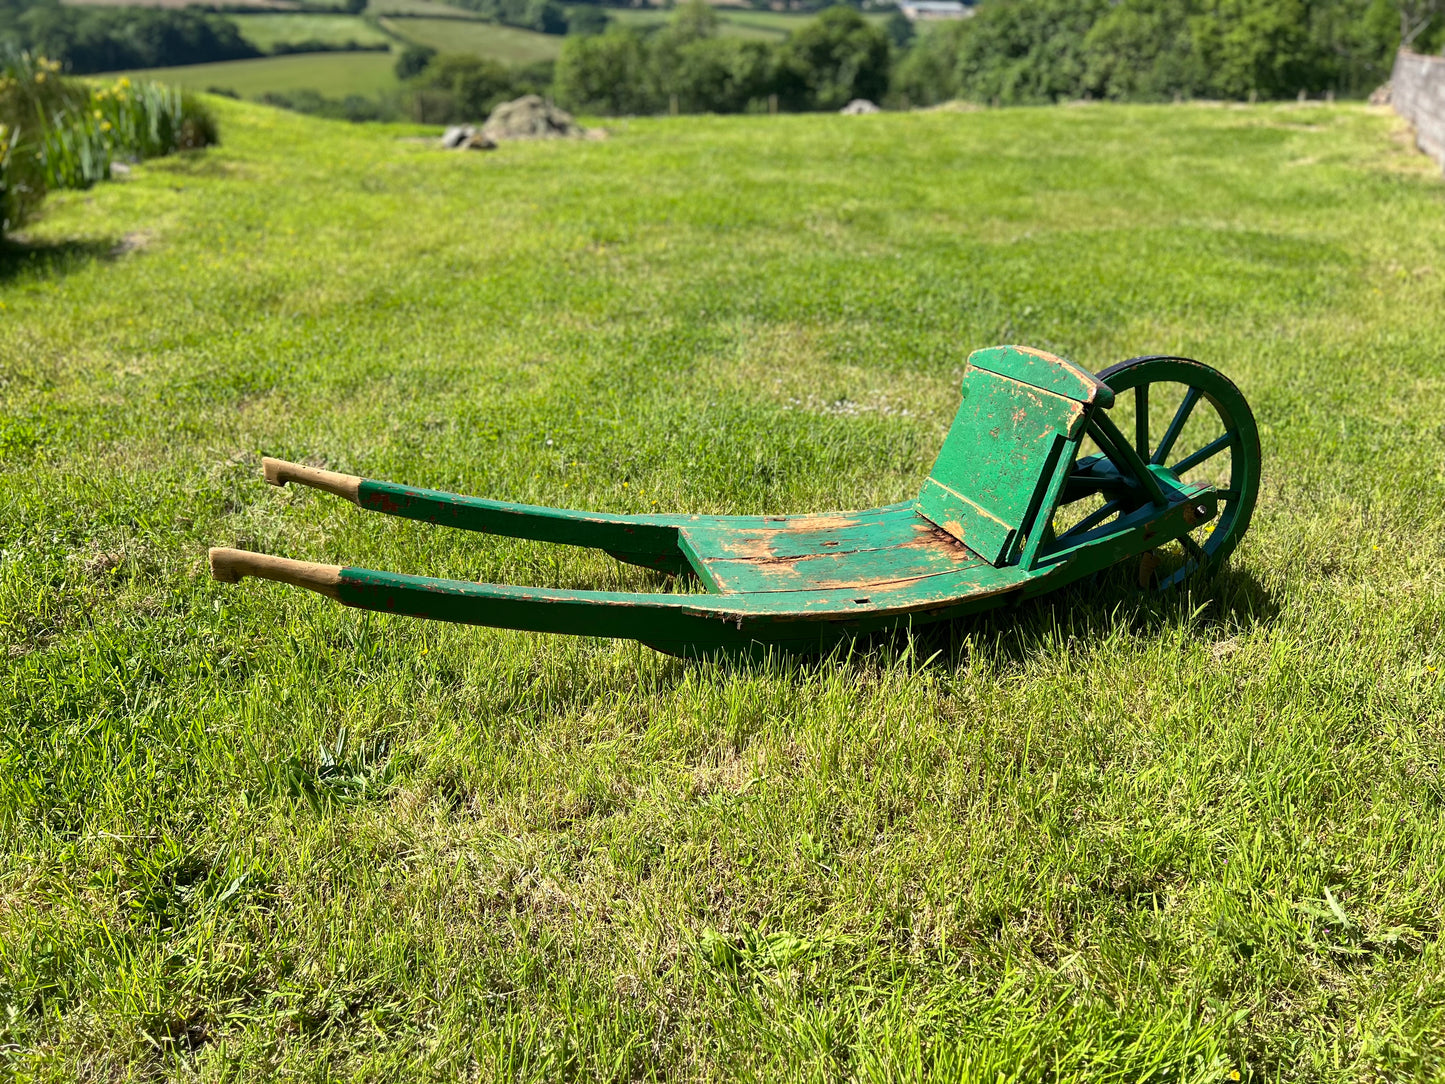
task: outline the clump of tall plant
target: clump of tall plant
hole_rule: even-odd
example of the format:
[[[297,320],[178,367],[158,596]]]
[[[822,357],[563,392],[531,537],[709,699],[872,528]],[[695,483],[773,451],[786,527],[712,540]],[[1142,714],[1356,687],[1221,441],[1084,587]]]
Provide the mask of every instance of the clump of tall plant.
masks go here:
[[[0,59],[0,235],[21,223],[47,189],[83,189],[110,177],[113,163],[119,159],[140,160],[216,143],[218,133],[212,116],[191,97],[174,88],[154,83],[133,83],[125,77],[106,87],[63,77],[56,62],[16,52]]]

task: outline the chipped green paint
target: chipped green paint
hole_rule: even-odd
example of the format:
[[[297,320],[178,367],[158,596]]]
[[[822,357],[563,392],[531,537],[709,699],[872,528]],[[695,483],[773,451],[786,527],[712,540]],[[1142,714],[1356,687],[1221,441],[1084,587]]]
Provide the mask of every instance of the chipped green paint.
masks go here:
[[[1246,403],[1228,379],[1196,362],[1170,358],[1136,358],[1095,376],[1070,362],[1025,347],[998,347],[971,355],[965,373],[962,405],[918,500],[864,511],[792,516],[609,515],[514,504],[357,478],[267,460],[267,480],[300,482],[350,497],[365,509],[468,530],[606,550],[623,560],[699,578],[707,593],[634,593],[557,590],[433,579],[350,567],[319,566],[227,550],[212,550],[213,572],[229,582],[248,574],[311,587],[353,607],[477,625],[634,639],[671,653],[817,651],[869,631],[948,620],[1044,593],[1178,539],[1195,571],[1212,569],[1229,553],[1247,524],[1258,489],[1259,439]],[[1157,448],[1149,444],[1147,421],[1137,425],[1135,446],[1105,416],[1120,391],[1133,390],[1138,404],[1170,383],[1182,387],[1180,407]],[[1212,406],[1225,431],[1166,467],[1179,433],[1200,400]],[[1109,504],[1056,537],[1051,524],[1057,507],[1097,494]],[[1224,491],[1180,475],[1227,450],[1234,468]],[[1077,459],[1084,432],[1096,433],[1105,455]]]
[[[1085,405],[1096,405],[1107,410],[1114,405],[1114,393],[1110,387],[1093,374],[1072,362],[1033,348],[1020,346],[1000,346],[974,352],[967,361],[970,368],[985,370],[1076,401]]]

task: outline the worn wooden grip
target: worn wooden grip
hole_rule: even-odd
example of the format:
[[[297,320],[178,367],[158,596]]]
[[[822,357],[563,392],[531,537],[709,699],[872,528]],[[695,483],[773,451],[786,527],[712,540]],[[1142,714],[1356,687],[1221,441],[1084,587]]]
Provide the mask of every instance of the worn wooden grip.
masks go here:
[[[305,466],[265,456],[262,461],[264,478],[267,483],[278,486],[293,482],[331,493],[357,503],[359,487],[363,479],[359,477]]]
[[[209,552],[209,560],[212,577],[221,582],[234,583],[247,576],[271,580],[309,589],[337,599],[341,570],[340,566],[298,561],[257,553],[227,548],[212,548]]]

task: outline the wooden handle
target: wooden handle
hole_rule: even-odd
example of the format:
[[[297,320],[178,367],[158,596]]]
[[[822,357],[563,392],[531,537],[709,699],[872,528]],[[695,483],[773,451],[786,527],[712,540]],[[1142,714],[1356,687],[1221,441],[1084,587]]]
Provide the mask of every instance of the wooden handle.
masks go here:
[[[277,459],[266,457],[262,461],[264,478],[267,483],[278,486],[283,486],[290,482],[301,484],[340,496],[358,504],[359,487],[363,479],[359,477],[300,465]]]
[[[341,566],[298,561],[258,553],[227,548],[212,548],[209,552],[209,560],[212,577],[221,582],[234,583],[247,576],[271,580],[305,588],[337,599],[340,579]]]

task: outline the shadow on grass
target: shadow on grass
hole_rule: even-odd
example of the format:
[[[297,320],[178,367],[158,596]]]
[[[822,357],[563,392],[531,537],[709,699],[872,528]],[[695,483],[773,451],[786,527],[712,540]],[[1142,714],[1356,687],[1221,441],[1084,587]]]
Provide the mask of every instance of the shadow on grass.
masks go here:
[[[1085,643],[1102,642],[1122,630],[1141,636],[1157,635],[1188,625],[1202,641],[1230,635],[1242,626],[1275,620],[1280,608],[1267,588],[1247,570],[1227,567],[1214,576],[1165,593],[1145,593],[1133,585],[1123,570],[1116,569],[1024,603],[921,629],[911,637],[912,653],[920,659],[931,659],[936,666],[953,669],[984,641],[1000,660],[1020,665],[1056,647],[1061,637]],[[899,652],[911,644],[906,631],[876,635],[867,646],[889,653]]]
[[[102,240],[35,242],[9,238],[0,240],[0,286],[22,278],[58,278],[83,269],[98,260],[109,260],[115,258],[123,247],[123,242]]]

